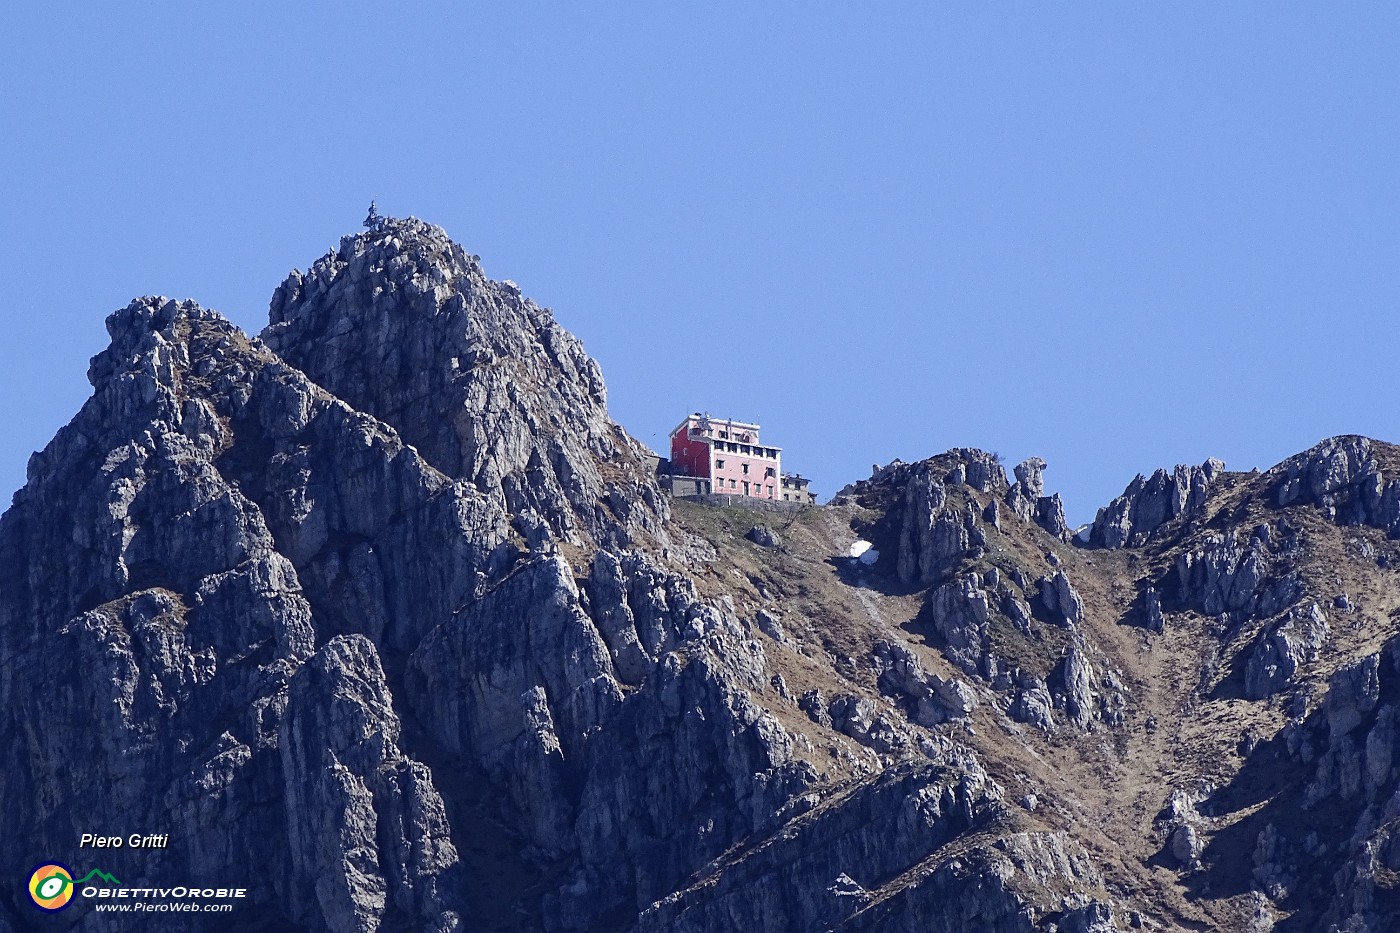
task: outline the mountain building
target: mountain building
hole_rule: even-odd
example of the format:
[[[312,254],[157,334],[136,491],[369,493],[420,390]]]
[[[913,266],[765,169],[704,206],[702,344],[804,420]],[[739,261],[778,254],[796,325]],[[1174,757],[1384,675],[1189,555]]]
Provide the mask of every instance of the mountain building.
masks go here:
[[[809,489],[809,479],[796,473],[781,473],[781,482],[782,500],[791,501],[806,505],[816,504],[816,497]]]
[[[692,413],[670,433],[672,471],[674,475],[710,480],[713,493],[776,500],[782,499],[781,476],[781,449],[763,444],[759,438],[760,425],[724,419],[712,419],[707,414]]]

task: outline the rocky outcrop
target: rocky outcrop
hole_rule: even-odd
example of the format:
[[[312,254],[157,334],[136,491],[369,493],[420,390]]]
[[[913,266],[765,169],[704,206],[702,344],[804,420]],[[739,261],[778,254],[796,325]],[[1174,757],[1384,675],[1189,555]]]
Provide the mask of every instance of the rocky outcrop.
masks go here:
[[[1148,585],[1144,591],[1143,602],[1143,625],[1150,632],[1161,634],[1165,629],[1165,618],[1160,595],[1154,586]]]
[[[1400,537],[1400,478],[1393,475],[1398,465],[1392,465],[1390,477],[1383,469],[1372,442],[1367,438],[1349,435],[1329,439],[1270,470],[1270,477],[1277,480],[1277,502],[1281,507],[1308,502],[1322,508],[1330,518],[1342,524],[1368,525],[1384,530],[1392,537]]]
[[[550,925],[563,929],[592,930],[609,914],[618,910],[634,912],[671,892],[696,870],[778,816],[780,809],[817,780],[817,771],[797,756],[797,740],[753,699],[767,687],[763,649],[742,638],[736,620],[720,618],[715,629],[667,657],[643,687],[628,697],[610,727],[589,740],[574,827],[581,857],[566,883],[547,899],[546,916]]]
[[[1089,854],[1063,832],[1002,832],[993,837],[981,837],[963,852],[917,872],[912,882],[885,900],[877,902],[838,928],[845,933],[885,931],[916,933],[930,928],[960,931],[984,930],[999,933],[1047,929],[1045,918],[1053,915],[1055,928],[1066,933],[1121,933],[1112,903],[1092,895],[1103,882]],[[1033,903],[1054,903],[1060,909],[1037,916]]]
[[[925,586],[918,628],[954,667],[998,693],[1008,717],[1050,732],[1063,723],[1085,729],[1104,719],[1122,718],[1122,684],[1116,684],[1101,696],[1092,672],[1098,652],[1077,630],[1085,619],[1085,604],[1054,551],[1044,548],[1039,566],[1052,569],[1033,578],[1013,542],[1033,541],[1042,549],[1038,513],[1026,503],[1043,503],[1042,462],[1035,458],[1017,467],[1017,483],[1008,487],[994,457],[961,448],[915,464],[896,463],[875,470],[872,479],[848,488],[841,494],[866,508],[883,509],[885,515],[862,533],[896,552],[895,580],[900,587]],[[913,701],[908,711],[913,722],[928,726],[953,718],[928,699],[929,688],[897,647],[886,641],[873,657],[884,692]],[[1014,519],[1003,522],[999,502]]]
[[[1037,583],[1037,592],[1035,605],[1042,610],[1045,618],[1055,624],[1072,629],[1083,620],[1084,608],[1082,600],[1070,582],[1063,570],[1057,570],[1054,574],[1041,578]]]
[[[911,465],[899,461],[874,469],[871,479],[844,488],[836,497],[839,502],[858,500],[885,512],[879,527],[869,532],[882,554],[893,552],[896,577],[906,587],[923,587],[942,582],[963,562],[980,558],[988,546],[988,531],[1003,532],[1002,504],[1022,521],[1037,526],[1058,540],[1068,541],[1069,533],[1060,497],[1042,495],[1044,462],[1035,457],[1017,466],[1017,482],[1010,485],[996,457],[976,449],[958,448]]]
[[[980,577],[976,573],[960,575],[930,592],[926,600],[925,613],[931,621],[932,629],[945,654],[954,665],[969,673],[986,673],[989,641],[990,596],[981,586]]]
[[[902,488],[903,498],[896,558],[896,571],[901,581],[911,585],[924,585],[936,581],[954,567],[975,548],[986,542],[974,511],[950,498],[945,485],[949,480],[947,475],[939,475],[933,463],[916,464],[907,470],[907,477],[891,477],[891,482]],[[959,464],[961,471],[956,475],[965,475],[966,464]]]
[[[570,809],[564,786],[578,775],[568,768],[581,754],[585,735],[596,731],[615,714],[623,699],[603,638],[581,606],[570,568],[560,557],[549,556],[530,561],[424,639],[409,660],[408,689],[415,711],[440,745],[452,754],[479,763],[500,783],[532,845],[556,854],[569,848]]]
[[[1047,684],[1042,678],[1023,673],[1015,678],[1017,690],[1007,712],[1012,720],[1030,725],[1043,732],[1049,733],[1054,731],[1056,724],[1054,712],[1054,699]]]
[[[773,529],[765,525],[755,525],[745,534],[746,538],[761,547],[770,548],[777,548],[782,546],[781,536]]]
[[[1280,736],[1282,749],[1257,748],[1250,756],[1296,788],[1295,793],[1274,799],[1255,818],[1258,830],[1252,855],[1254,881],[1276,902],[1307,904],[1299,918],[1320,930],[1378,930],[1391,928],[1400,918],[1390,895],[1392,864],[1400,864],[1395,853],[1394,832],[1400,771],[1397,767],[1396,641],[1391,639],[1382,651],[1340,668],[1330,679],[1321,702],[1305,717],[1287,726]]]
[[[873,656],[882,689],[888,693],[903,698],[911,704],[910,718],[919,725],[929,727],[954,719],[966,719],[977,707],[978,703],[975,691],[965,682],[955,679],[946,679],[926,671],[916,655],[909,647],[897,643],[879,642],[874,647]]]
[[[683,637],[701,632],[712,617],[713,610],[703,604],[689,580],[664,570],[644,554],[599,550],[594,557],[584,594],[588,598],[589,614],[606,644],[618,679],[625,684],[635,685],[641,682],[665,652],[674,648]]]
[[[929,620],[932,638],[949,661],[966,673],[979,678],[1002,695],[1008,717],[1050,733],[1062,719],[1080,729],[1091,728],[1097,721],[1120,722],[1126,705],[1124,686],[1110,675],[1098,675],[1090,658],[1097,654],[1076,629],[1083,620],[1083,602],[1061,569],[1039,580],[1033,594],[1034,613],[1026,606],[1026,592],[996,570],[962,573],[928,593],[921,616]],[[935,707],[926,708],[918,682],[922,675],[915,659],[906,659],[907,650],[883,642],[875,651],[876,666],[890,691],[914,697],[918,704],[914,711],[915,720],[927,726],[952,717]],[[1047,652],[1047,645],[1062,644],[1053,656]],[[1020,666],[1035,658],[1036,669]]]
[[[1288,574],[1274,575],[1272,557],[1262,538],[1255,535],[1242,542],[1238,533],[1224,534],[1210,533],[1197,545],[1180,553],[1174,566],[1177,599],[1181,604],[1211,615],[1233,612],[1241,616],[1269,617],[1293,604],[1303,595],[1301,580]]]
[[[994,456],[978,450],[960,448],[912,465],[897,461],[873,470],[871,478],[844,488],[836,497],[839,501],[861,500],[879,508],[885,513],[879,527],[870,532],[883,554],[893,554],[896,577],[906,587],[923,587],[941,580],[964,560],[975,557],[986,544],[983,498],[993,503],[1005,494],[1007,477]]]
[[[1263,699],[1284,689],[1291,684],[1301,666],[1315,661],[1328,635],[1326,618],[1315,602],[1306,610],[1294,609],[1282,620],[1263,631],[1245,655],[1245,696],[1250,699]]]
[[[263,839],[286,838],[281,820],[258,816],[289,789],[277,748],[289,682],[315,648],[314,616],[291,562],[280,554],[263,512],[213,461],[231,442],[213,402],[236,404],[247,382],[226,371],[215,400],[192,406],[184,388],[191,362],[222,356],[265,362],[232,327],[195,305],[141,300],[108,319],[113,345],[93,361],[94,394],[81,412],[30,465],[30,481],[0,522],[0,645],[8,661],[0,678],[0,732],[16,763],[4,782],[14,790],[0,819],[0,849],[8,862],[33,864],[64,850],[104,814],[122,814],[136,826],[248,827],[230,832],[172,833],[167,865],[179,876],[253,881],[254,871],[294,879],[286,844],[265,848]],[[113,874],[143,877],[141,853],[116,849],[107,865]],[[274,902],[278,893],[263,883],[254,900]],[[108,929],[139,929],[116,919]]]
[[[1224,462],[1213,458],[1198,466],[1177,465],[1170,474],[1164,469],[1157,470],[1148,479],[1139,474],[1120,496],[1099,511],[1089,533],[1090,546],[1102,548],[1138,547],[1147,542],[1157,530],[1179,516],[1194,514],[1204,505],[1212,485],[1224,471]]]
[[[1081,728],[1087,727],[1092,720],[1098,716],[1097,681],[1093,667],[1082,648],[1074,646],[1067,653],[1056,670],[1052,679],[1058,683],[1068,719]]]
[[[1016,481],[1007,491],[1005,501],[1012,511],[1025,521],[1039,526],[1053,537],[1065,541],[1069,540],[1069,529],[1065,518],[1063,504],[1058,494],[1044,496],[1043,472],[1047,467],[1046,461],[1038,457],[1032,457],[1014,467]]]

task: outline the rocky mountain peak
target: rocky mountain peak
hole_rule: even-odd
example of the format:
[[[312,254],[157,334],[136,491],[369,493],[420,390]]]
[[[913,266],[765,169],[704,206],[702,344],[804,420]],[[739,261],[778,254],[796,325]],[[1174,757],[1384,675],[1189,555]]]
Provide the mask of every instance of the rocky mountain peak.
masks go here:
[[[91,362],[92,399],[31,463],[29,482],[0,521],[0,779],[0,863],[23,866],[75,852],[76,838],[120,813],[133,829],[171,834],[160,853],[109,849],[102,867],[125,881],[246,884],[239,930],[384,931],[868,931],[1387,930],[1400,923],[1394,892],[1400,861],[1400,448],[1360,437],[1334,437],[1262,473],[1226,473],[1218,460],[1137,478],[1100,516],[1088,541],[1071,541],[1039,457],[1006,471],[996,455],[968,448],[877,468],[826,507],[763,516],[775,527],[757,535],[753,512],[661,497],[632,440],[607,417],[600,374],[577,341],[510,283],[494,281],[436,226],[394,219],[352,238],[277,289],[264,341],[194,303],[142,297],[108,318],[111,345]],[[149,917],[102,915],[83,902],[56,923],[135,933]],[[0,933],[34,926],[19,886],[0,892]],[[190,930],[231,928],[222,916]]]
[[[343,239],[338,249],[315,262],[307,273],[293,272],[274,293],[263,341],[282,358],[351,405],[391,425],[440,472],[469,482],[513,513],[533,515],[552,537],[569,542],[623,543],[660,534],[666,510],[637,446],[607,415],[605,387],[599,369],[578,341],[512,283],[487,279],[478,261],[431,224],[411,219],[386,221],[382,227]]]
[[[1356,435],[1344,435],[1327,439],[1307,451],[1293,457],[1271,470],[1269,476],[1277,481],[1277,505],[1286,506],[1296,503],[1314,503],[1326,510],[1330,517],[1348,524],[1364,524],[1383,529],[1395,537],[1400,537],[1400,451],[1394,446]]]
[[[107,348],[92,358],[87,377],[95,389],[102,390],[113,380],[139,381],[142,373],[156,383],[171,386],[171,366],[189,363],[189,340],[200,337],[217,339],[236,335],[246,343],[246,339],[237,328],[216,312],[203,308],[193,301],[179,301],[159,296],[149,296],[133,300],[129,305],[110,314],[105,323],[111,342]]]

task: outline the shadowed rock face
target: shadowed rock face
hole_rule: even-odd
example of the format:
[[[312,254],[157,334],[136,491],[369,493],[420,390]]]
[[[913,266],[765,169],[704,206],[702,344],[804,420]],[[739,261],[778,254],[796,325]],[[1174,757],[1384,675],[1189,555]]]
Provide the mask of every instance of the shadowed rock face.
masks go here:
[[[576,339],[430,224],[396,219],[341,246],[277,289],[261,340],[194,303],[141,298],[107,319],[112,344],[91,362],[92,399],[30,464],[28,482],[0,521],[1,862],[13,876],[53,857],[89,866],[80,833],[170,833],[168,850],[105,849],[100,866],[129,885],[206,883],[248,888],[233,921],[188,915],[182,930],[805,931],[1115,931],[1155,923],[1158,929],[1390,929],[1395,852],[1397,652],[1400,460],[1394,448],[1361,438],[1334,438],[1262,475],[1223,474],[1217,462],[1137,481],[1096,522],[1091,549],[1069,545],[1058,496],[1044,496],[1043,460],[1026,460],[1010,483],[995,457],[970,448],[878,470],[831,505],[752,535],[754,516],[663,500],[635,441],[607,417],[603,379]],[[54,919],[39,916],[16,883],[0,891],[0,929],[148,930],[142,915],[96,914],[84,899]],[[846,558],[855,534],[876,544],[874,564]]]

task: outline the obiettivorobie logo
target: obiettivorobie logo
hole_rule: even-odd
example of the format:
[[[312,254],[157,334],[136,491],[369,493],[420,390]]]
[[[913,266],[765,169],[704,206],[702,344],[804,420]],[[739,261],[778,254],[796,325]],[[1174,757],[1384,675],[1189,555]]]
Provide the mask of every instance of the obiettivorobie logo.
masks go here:
[[[56,912],[68,907],[73,898],[75,888],[97,879],[108,885],[120,885],[120,880],[101,870],[95,868],[80,880],[75,880],[73,870],[59,862],[47,862],[36,866],[30,875],[28,885],[29,894],[36,907],[47,912]]]
[[[52,913],[68,908],[77,895],[92,905],[98,911],[135,912],[226,912],[234,910],[235,902],[248,897],[248,889],[240,887],[206,887],[198,885],[158,886],[127,886],[110,874],[100,869],[93,869],[79,879],[70,867],[57,861],[47,861],[36,866],[30,873],[27,888],[31,900],[37,909]]]

